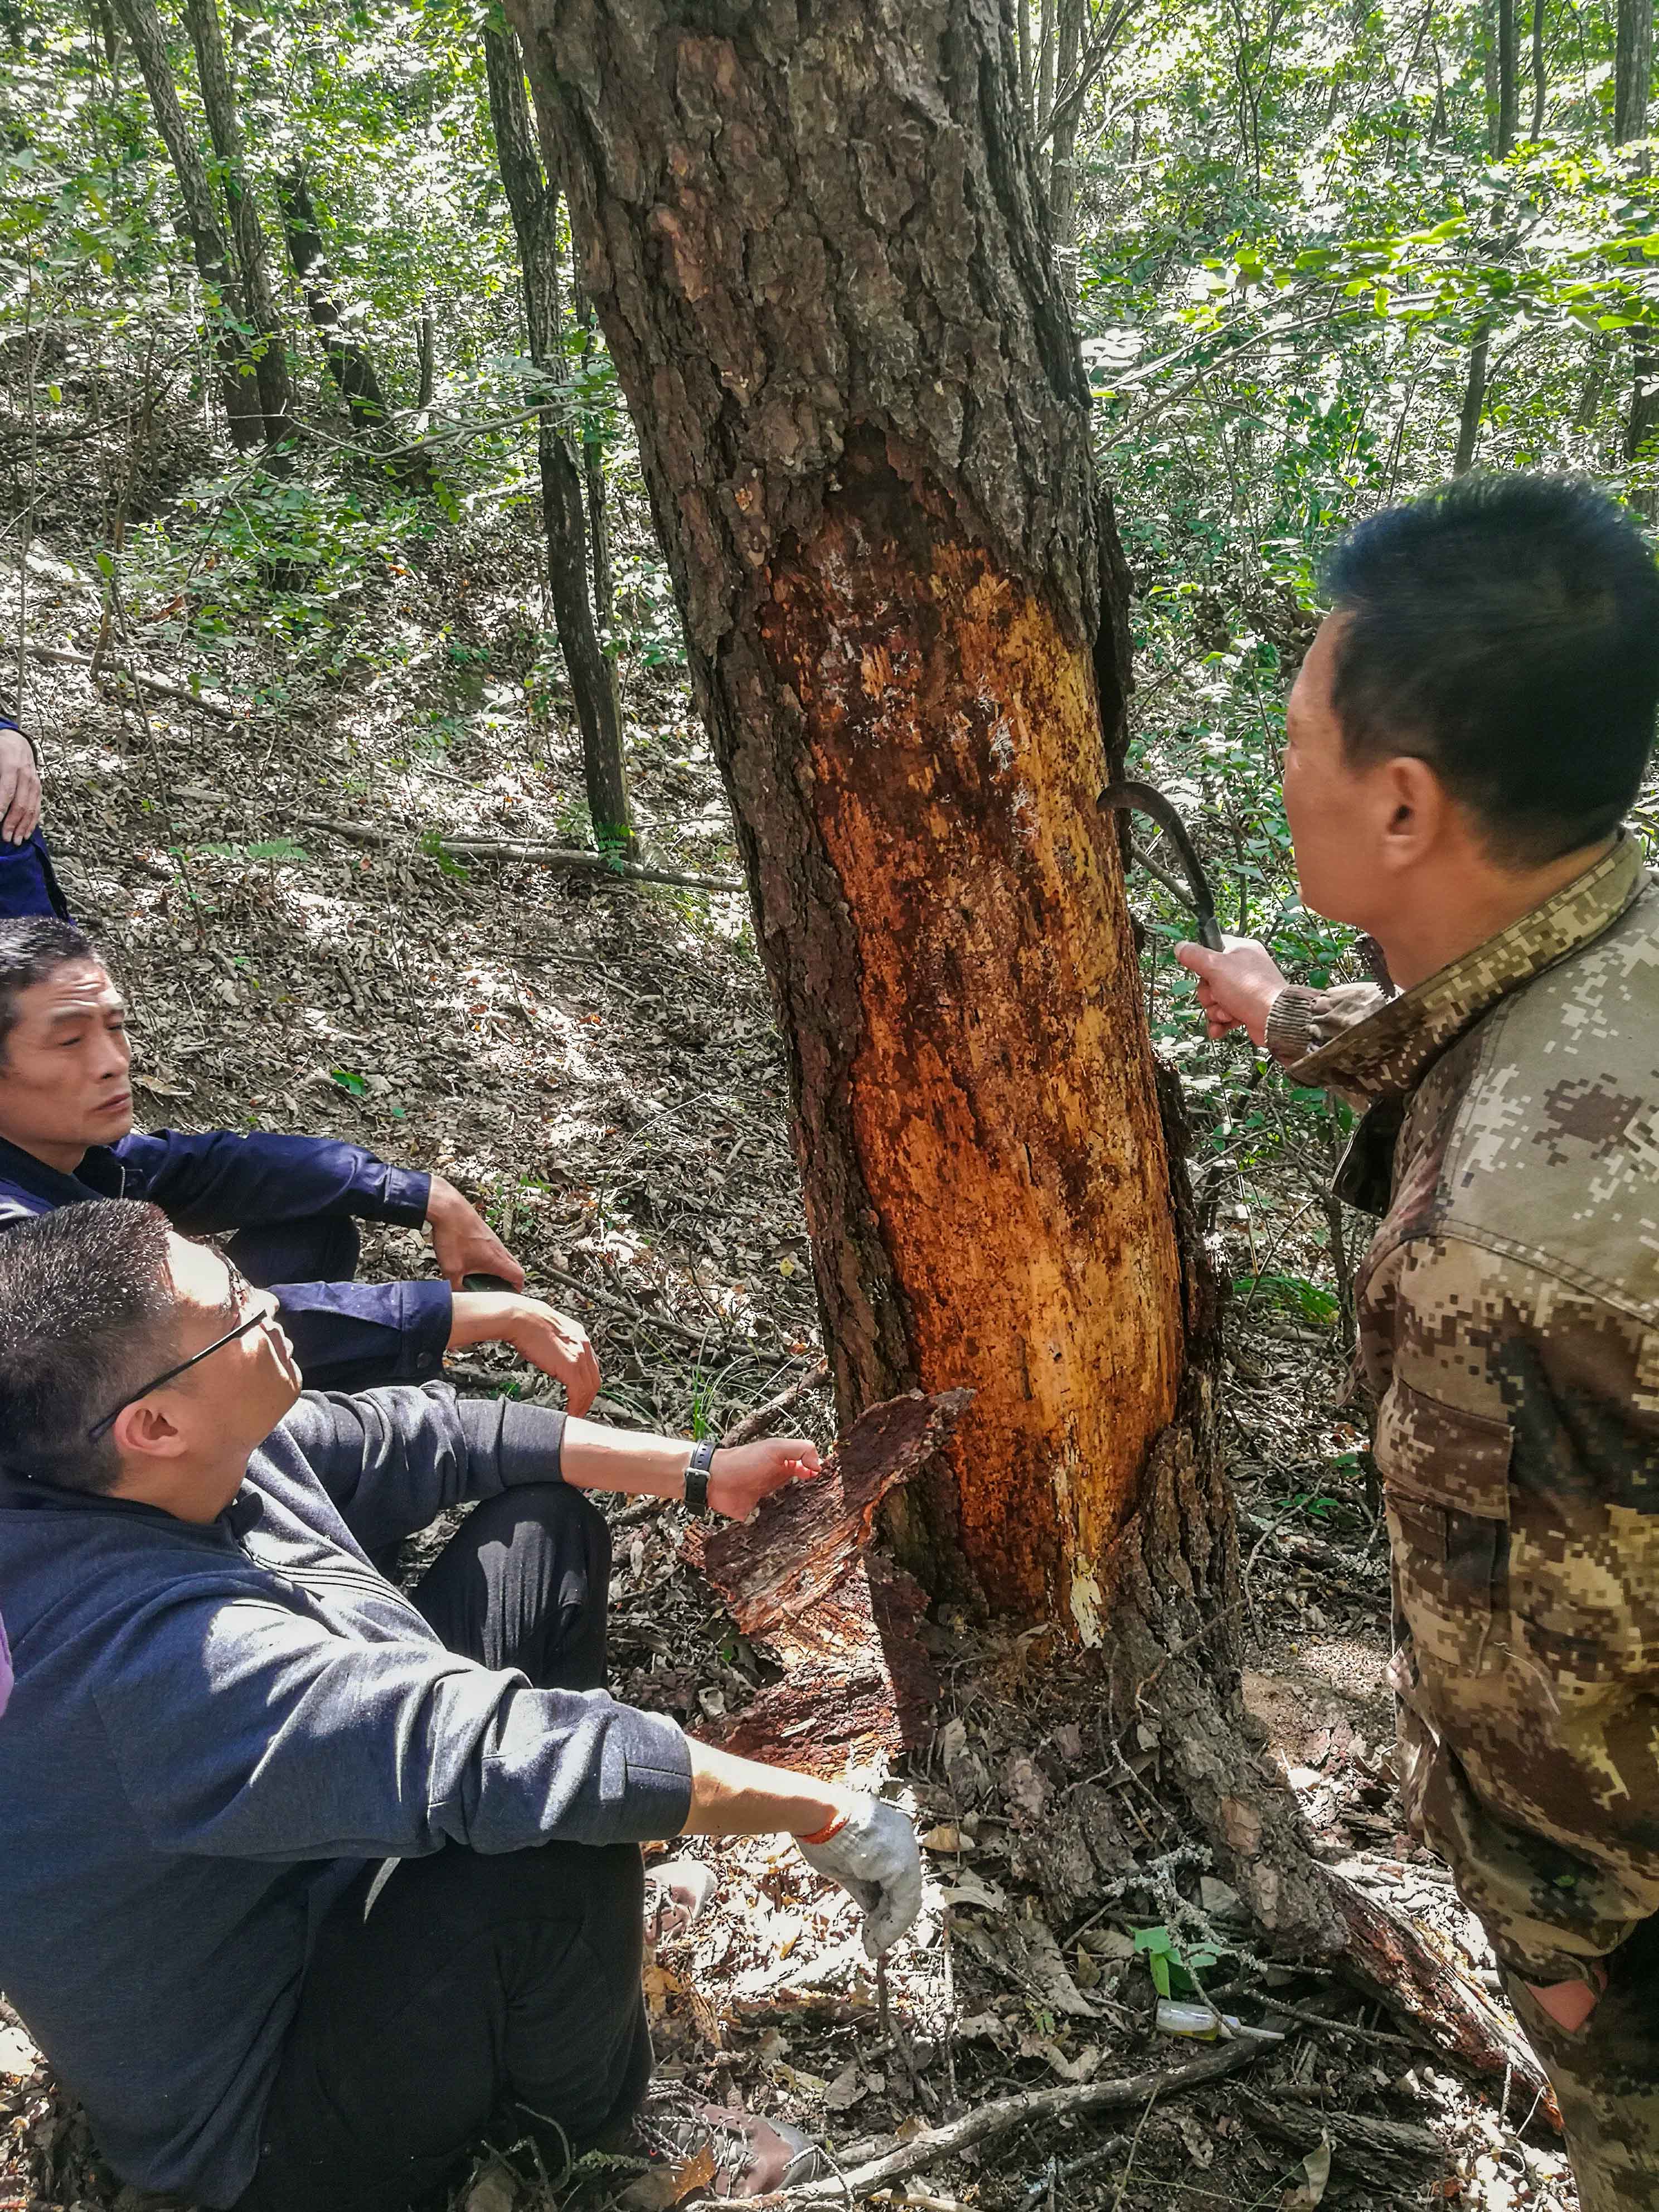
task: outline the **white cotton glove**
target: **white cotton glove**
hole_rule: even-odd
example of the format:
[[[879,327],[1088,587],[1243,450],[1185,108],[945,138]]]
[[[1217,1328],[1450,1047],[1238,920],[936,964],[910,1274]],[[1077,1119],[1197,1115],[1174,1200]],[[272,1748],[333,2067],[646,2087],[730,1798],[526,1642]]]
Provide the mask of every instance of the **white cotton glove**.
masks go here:
[[[854,1799],[845,1823],[824,1842],[813,1844],[797,1838],[808,1864],[847,1890],[865,1913],[864,1944],[870,1957],[878,1958],[911,1927],[919,1911],[922,1897],[922,1870],[914,1826],[897,1806],[862,1795]]]

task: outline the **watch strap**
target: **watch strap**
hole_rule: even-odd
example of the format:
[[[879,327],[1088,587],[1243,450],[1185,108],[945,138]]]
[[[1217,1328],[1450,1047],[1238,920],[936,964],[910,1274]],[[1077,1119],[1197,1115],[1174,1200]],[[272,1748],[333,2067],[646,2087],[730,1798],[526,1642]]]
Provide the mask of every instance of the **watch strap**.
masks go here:
[[[718,1446],[714,1439],[705,1437],[694,1444],[685,1476],[684,1499],[689,1507],[698,1512],[707,1512],[708,1509],[708,1482],[713,1456]]]

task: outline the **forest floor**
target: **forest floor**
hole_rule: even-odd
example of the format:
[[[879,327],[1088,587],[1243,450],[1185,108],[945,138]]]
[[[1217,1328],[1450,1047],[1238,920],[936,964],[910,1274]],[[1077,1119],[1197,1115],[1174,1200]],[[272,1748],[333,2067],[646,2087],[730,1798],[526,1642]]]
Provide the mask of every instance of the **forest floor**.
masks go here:
[[[819,1347],[778,1046],[743,898],[583,878],[519,863],[454,872],[422,848],[427,833],[568,837],[580,763],[563,715],[531,726],[499,589],[434,557],[368,585],[359,635],[447,641],[389,660],[367,649],[242,721],[155,696],[143,715],[70,665],[38,665],[27,705],[49,757],[48,818],[72,904],[102,934],[130,996],[143,1120],[333,1132],[448,1175],[483,1204],[541,1287],[589,1328],[605,1373],[600,1415],[685,1434],[719,1430],[812,1369]],[[853,1909],[771,1843],[697,1849],[721,1874],[714,1904],[694,1929],[656,1944],[647,1976],[663,2074],[691,2094],[788,2115],[848,2162],[1001,2096],[1174,2067],[1206,2046],[1156,2029],[1153,1979],[1136,1932],[1182,1920],[1216,1956],[1201,1972],[1228,2011],[1281,2032],[1245,2074],[1101,2117],[1028,2121],[895,2187],[890,2201],[937,2212],[1204,2207],[1574,2206],[1558,2145],[1399,2039],[1395,2024],[1323,1981],[1264,1963],[1161,1799],[1155,1729],[1129,1760],[1102,1741],[1086,1670],[1047,1668],[1030,1639],[1002,1640],[949,1614],[933,1631],[946,1694],[934,1751],[904,1778],[931,1863],[927,1909],[877,1988],[857,1944]],[[1439,1866],[1399,1832],[1388,1692],[1386,1540],[1362,1494],[1341,1350],[1328,1329],[1240,1300],[1230,1320],[1227,1397],[1249,1614],[1249,1701],[1302,1806],[1313,1847],[1489,1972],[1492,1961]],[[617,1509],[611,1644],[618,1694],[693,1723],[739,1710],[754,1692],[755,1659],[707,1587],[678,1559],[678,1512]],[[647,672],[626,689],[635,797],[653,859],[699,873],[736,874],[724,799],[677,683]],[[19,2023],[0,2007],[0,2212],[159,2205],[111,2182]],[[1101,1910],[1059,1911],[1044,1846],[1083,1775],[1117,1792],[1126,1879]],[[452,2202],[469,2212],[535,2212],[577,2191],[598,2212],[631,2178],[606,2169],[546,2188],[523,2146],[490,2145]],[[36,639],[84,651],[96,633],[96,591],[40,545],[29,586]],[[391,1273],[430,1272],[419,1236],[378,1233],[368,1263]],[[538,1379],[491,1353],[465,1367],[465,1386],[532,1389]],[[1274,2014],[1273,2002],[1331,2007],[1349,2033]],[[256,696],[269,639],[232,668],[240,699]],[[827,1442],[828,1398],[808,1390],[796,1419]]]

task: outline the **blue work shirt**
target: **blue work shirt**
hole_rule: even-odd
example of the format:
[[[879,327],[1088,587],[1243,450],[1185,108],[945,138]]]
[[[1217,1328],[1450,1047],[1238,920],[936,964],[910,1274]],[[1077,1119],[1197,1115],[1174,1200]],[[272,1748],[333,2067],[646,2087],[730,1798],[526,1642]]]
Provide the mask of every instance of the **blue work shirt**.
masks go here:
[[[273,1133],[163,1130],[89,1148],[74,1174],[64,1174],[0,1138],[0,1229],[75,1202],[112,1197],[149,1200],[181,1233],[191,1236],[342,1216],[416,1227],[426,1219],[430,1177],[389,1165],[365,1149],[337,1139]],[[359,1378],[372,1363],[375,1382],[428,1382],[440,1373],[453,1325],[451,1289],[442,1281],[368,1283],[315,1281],[271,1285],[307,1387],[325,1389]]]

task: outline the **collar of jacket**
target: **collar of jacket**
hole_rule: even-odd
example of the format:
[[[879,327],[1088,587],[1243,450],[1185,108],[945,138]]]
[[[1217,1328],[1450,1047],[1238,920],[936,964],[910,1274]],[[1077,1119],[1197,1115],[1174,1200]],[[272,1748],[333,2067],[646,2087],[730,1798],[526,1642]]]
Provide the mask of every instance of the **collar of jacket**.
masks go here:
[[[125,1516],[238,1540],[263,1519],[265,1506],[260,1492],[246,1480],[232,1500],[212,1522],[182,1522],[179,1517],[146,1502],[115,1494],[75,1490],[0,1473],[0,1510],[66,1510]]]
[[[1638,841],[1626,830],[1606,854],[1571,882],[1505,928],[1291,1066],[1288,1073],[1299,1086],[1336,1088],[1371,1103],[1402,1097],[1414,1089],[1431,1062],[1497,1002],[1612,927],[1648,882]]]
[[[0,1180],[49,1201],[54,1206],[83,1200],[90,1197],[125,1196],[125,1170],[113,1152],[102,1145],[89,1147],[74,1174],[65,1174],[4,1139],[0,1139]]]

